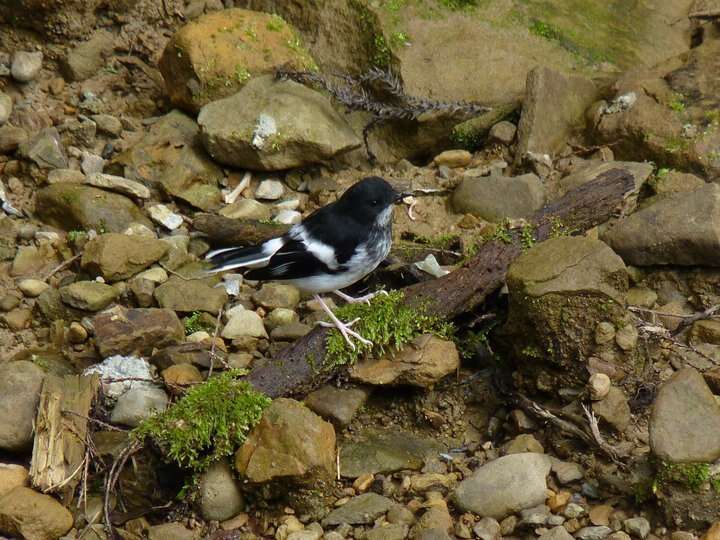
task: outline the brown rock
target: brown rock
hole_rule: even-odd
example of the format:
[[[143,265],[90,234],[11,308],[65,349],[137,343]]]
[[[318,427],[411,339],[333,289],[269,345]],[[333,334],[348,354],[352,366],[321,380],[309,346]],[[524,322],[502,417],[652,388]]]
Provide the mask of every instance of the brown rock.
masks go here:
[[[387,354],[379,358],[360,362],[350,369],[351,377],[360,382],[376,385],[408,385],[422,387],[430,387],[445,376],[456,371],[459,366],[459,356],[454,343],[431,335],[423,335],[416,338],[393,356]]]
[[[87,243],[81,262],[83,268],[112,282],[128,278],[138,273],[163,257],[168,250],[168,244],[156,239],[135,235],[129,235],[114,233],[100,235]]]
[[[331,424],[324,421],[299,402],[291,399],[281,398],[275,400],[265,411],[262,418],[249,435],[246,441],[236,454],[235,463],[236,470],[252,483],[262,483],[270,480],[286,478],[297,480],[317,479],[326,480],[333,478],[335,469],[335,432]]]
[[[0,532],[11,535],[19,535],[28,540],[55,540],[69,531],[73,524],[72,514],[53,498],[26,487],[17,487],[0,498]]]
[[[601,418],[607,422],[622,433],[628,426],[631,419],[631,415],[626,396],[622,390],[613,385],[604,399],[593,402],[592,407],[594,412]]]
[[[29,471],[21,465],[0,463],[0,498],[17,487],[25,486],[29,486]]]
[[[334,422],[342,426],[348,425],[356,413],[363,405],[367,399],[369,393],[365,390],[360,388],[340,389],[330,385],[326,385],[306,396],[305,403],[307,407],[324,418]]]
[[[163,378],[166,385],[172,387],[186,387],[203,382],[203,376],[197,368],[191,364],[177,364],[169,367],[161,372]]]
[[[610,517],[614,510],[612,506],[606,505],[597,505],[592,508],[589,512],[589,517],[592,524],[596,526],[608,526],[610,522]]]
[[[154,349],[176,344],[182,341],[184,337],[184,327],[175,313],[166,309],[149,308],[129,309],[118,306],[112,310],[101,313],[94,317],[93,324],[95,331],[96,344],[101,355],[107,357],[116,354],[128,355],[133,354],[150,355]]]

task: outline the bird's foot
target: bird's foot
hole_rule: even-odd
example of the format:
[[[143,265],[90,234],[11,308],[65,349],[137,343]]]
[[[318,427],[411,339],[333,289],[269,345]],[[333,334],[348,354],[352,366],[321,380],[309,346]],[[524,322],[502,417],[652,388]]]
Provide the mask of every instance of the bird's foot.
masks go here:
[[[349,303],[365,303],[369,304],[372,299],[381,294],[388,296],[390,294],[386,291],[382,290],[372,293],[370,293],[360,297],[353,297],[342,292],[338,290],[339,291],[334,291],[336,295],[344,300]]]
[[[340,321],[332,311],[318,295],[315,295],[315,297],[328,315],[332,322],[319,321],[317,324],[324,327],[336,328],[341,333],[345,340],[353,351],[357,348],[350,338],[354,338],[364,345],[372,346],[374,344],[362,336],[358,333],[351,329],[351,326],[358,322],[359,318],[354,319],[347,323]]]

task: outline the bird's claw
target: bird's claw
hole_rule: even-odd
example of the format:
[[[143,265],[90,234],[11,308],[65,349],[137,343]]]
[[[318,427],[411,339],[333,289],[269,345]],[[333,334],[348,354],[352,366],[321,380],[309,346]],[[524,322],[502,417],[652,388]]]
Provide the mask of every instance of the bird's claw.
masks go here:
[[[360,297],[353,297],[340,292],[339,290],[337,294],[348,303],[365,303],[369,305],[372,299],[381,294],[389,296],[388,292],[384,290],[381,290],[376,292],[370,293]]]
[[[374,344],[362,336],[358,333],[351,329],[351,326],[358,322],[361,318],[356,318],[344,324],[342,321],[334,322],[318,321],[317,324],[323,327],[331,328],[335,328],[340,331],[345,340],[353,351],[357,348],[350,338],[351,336],[366,345],[372,346]]]

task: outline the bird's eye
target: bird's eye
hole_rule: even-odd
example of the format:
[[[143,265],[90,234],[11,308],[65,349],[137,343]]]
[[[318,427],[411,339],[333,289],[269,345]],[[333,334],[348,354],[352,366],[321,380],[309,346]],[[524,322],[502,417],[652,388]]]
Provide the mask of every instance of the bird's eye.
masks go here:
[[[374,206],[377,206],[378,205],[378,201],[377,200],[373,200],[371,204]]]

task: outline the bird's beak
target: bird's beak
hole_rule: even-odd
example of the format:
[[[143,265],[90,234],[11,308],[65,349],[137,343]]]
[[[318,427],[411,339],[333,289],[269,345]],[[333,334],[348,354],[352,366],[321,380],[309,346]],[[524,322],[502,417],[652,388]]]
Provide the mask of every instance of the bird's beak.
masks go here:
[[[397,204],[402,202],[404,198],[408,197],[409,196],[413,194],[410,192],[399,192],[396,194],[395,203]]]

